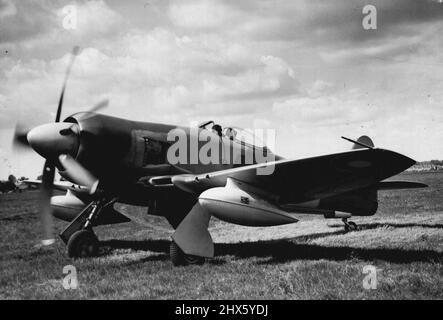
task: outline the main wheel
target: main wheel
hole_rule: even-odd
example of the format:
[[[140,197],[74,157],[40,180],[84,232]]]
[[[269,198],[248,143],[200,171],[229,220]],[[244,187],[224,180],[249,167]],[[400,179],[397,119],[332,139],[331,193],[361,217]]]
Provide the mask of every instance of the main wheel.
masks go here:
[[[98,252],[98,240],[96,236],[92,231],[88,230],[79,230],[74,233],[69,239],[67,244],[67,248],[68,256],[72,258],[80,258],[87,257],[96,256]]]
[[[170,245],[170,257],[172,262],[174,266],[189,265],[195,264],[200,265],[204,263],[205,259],[205,258],[197,256],[192,255],[188,255],[183,252],[173,240]]]
[[[351,231],[356,231],[360,230],[359,226],[354,222],[353,221],[349,221],[348,223]]]

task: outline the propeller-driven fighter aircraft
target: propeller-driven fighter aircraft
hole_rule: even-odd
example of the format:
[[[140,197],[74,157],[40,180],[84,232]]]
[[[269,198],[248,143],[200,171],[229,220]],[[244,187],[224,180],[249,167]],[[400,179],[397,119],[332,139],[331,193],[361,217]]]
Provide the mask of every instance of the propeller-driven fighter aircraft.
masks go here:
[[[28,145],[46,159],[42,180],[26,182],[41,184],[40,212],[44,229],[44,245],[53,243],[52,216],[70,222],[59,236],[66,244],[69,257],[83,257],[97,255],[99,242],[93,231],[93,226],[129,222],[128,218],[113,208],[116,202],[148,207],[148,214],[164,216],[175,230],[170,247],[171,260],[176,265],[201,263],[214,255],[214,246],[208,227],[211,215],[230,223],[248,226],[273,226],[298,222],[296,214],[319,214],[329,218],[342,218],[346,230],[353,230],[359,227],[347,219],[353,216],[371,216],[377,212],[377,195],[380,190],[425,187],[420,183],[384,180],[401,172],[413,165],[415,161],[397,152],[376,148],[369,137],[363,136],[356,140],[348,139],[354,145],[350,151],[301,159],[286,159],[274,154],[265,146],[247,142],[239,137],[245,132],[238,128],[220,126],[209,121],[194,128],[154,123],[132,121],[100,114],[94,112],[107,105],[105,100],[90,111],[73,114],[60,122],[65,89],[70,70],[78,49],[75,49],[66,74],[54,123],[45,124],[28,131],[17,130],[14,138],[15,144]],[[208,146],[200,138],[202,134],[216,142],[220,152],[214,156],[219,160],[208,163],[198,158],[194,162],[188,160]],[[183,132],[186,143],[184,162],[171,162],[169,155],[176,142],[170,139],[171,132]],[[54,182],[55,167],[66,181]],[[65,190],[66,195],[52,196],[52,189]],[[268,169],[267,174],[257,174]],[[267,157],[256,157],[263,153]]]

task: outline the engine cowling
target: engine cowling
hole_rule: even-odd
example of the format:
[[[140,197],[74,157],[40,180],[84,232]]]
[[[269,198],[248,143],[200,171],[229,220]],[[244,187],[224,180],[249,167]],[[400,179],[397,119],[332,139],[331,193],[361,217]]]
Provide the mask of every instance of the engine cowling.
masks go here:
[[[256,194],[240,189],[234,181],[228,178],[226,186],[222,187],[212,188],[205,191],[200,195],[198,200],[201,206],[205,209],[212,215],[224,221],[246,226],[273,226],[297,222],[298,220],[286,212],[280,209]]]

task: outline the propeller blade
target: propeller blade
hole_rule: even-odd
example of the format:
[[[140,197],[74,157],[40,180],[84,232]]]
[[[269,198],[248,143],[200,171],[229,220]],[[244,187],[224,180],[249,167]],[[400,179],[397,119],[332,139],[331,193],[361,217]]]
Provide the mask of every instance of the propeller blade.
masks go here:
[[[55,173],[55,166],[48,161],[46,161],[44,165],[43,171],[42,182],[40,193],[40,198],[39,209],[42,227],[43,227],[43,236],[42,245],[50,245],[55,242],[53,234],[53,224],[52,209],[50,203],[52,195],[53,182]]]
[[[108,107],[109,103],[109,99],[105,99],[94,106],[80,116],[81,121],[82,120],[86,120],[94,116],[94,113],[104,108]]]
[[[30,131],[22,125],[18,123],[17,124],[15,128],[13,139],[13,146],[24,146],[29,147],[29,144],[27,138],[27,133]]]
[[[55,117],[55,122],[59,122],[60,120],[62,110],[64,95],[67,83],[71,70],[73,64],[77,55],[78,55],[80,48],[81,47],[75,46],[72,51],[71,56],[71,58],[66,71],[61,93],[57,109],[56,118]]]
[[[46,160],[43,170],[42,179],[42,183],[40,193],[39,211],[43,230],[43,236],[42,245],[49,245],[55,242],[53,234],[53,221],[51,203],[50,204],[53,191],[53,185],[55,173],[55,166],[53,162]],[[79,52],[79,47],[75,46],[72,51],[69,63],[65,73],[65,76],[59,101],[56,115],[55,122],[59,122],[60,120],[63,104],[64,95],[67,83],[75,58]],[[27,138],[27,134],[29,130],[25,130],[22,125],[17,125],[15,131],[13,141],[13,145],[24,145],[29,146]],[[67,167],[71,167],[70,171],[72,171],[74,176],[79,176],[81,180],[86,179],[88,176],[75,167],[75,160],[73,165],[68,161]],[[74,128],[69,128],[69,130],[61,132],[61,134],[69,134],[74,131]],[[84,169],[85,173],[90,173]],[[95,185],[91,184],[92,188]]]
[[[104,99],[104,100],[98,103],[87,111],[90,112],[96,112],[102,109],[107,107],[109,105],[109,101],[108,99]]]
[[[59,155],[59,160],[65,170],[64,172],[72,179],[72,181],[79,185],[87,187],[89,189],[89,193],[92,194],[96,191],[98,186],[99,180],[95,177],[86,169],[78,162],[71,156],[66,154]]]
[[[108,107],[109,103],[109,101],[108,99],[104,99],[104,100],[98,103],[91,108],[80,115],[79,119],[84,120],[86,120],[90,118],[94,115],[94,113],[104,108]],[[73,132],[69,132],[70,128],[63,130],[63,132],[59,132],[63,135],[66,135],[71,133]]]

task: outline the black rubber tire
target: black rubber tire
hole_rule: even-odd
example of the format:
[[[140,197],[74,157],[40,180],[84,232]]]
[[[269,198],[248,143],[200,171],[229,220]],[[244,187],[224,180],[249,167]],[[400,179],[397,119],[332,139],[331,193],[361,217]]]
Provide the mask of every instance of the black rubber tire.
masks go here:
[[[204,263],[205,262],[205,258],[197,256],[192,255],[188,255],[183,252],[173,240],[170,245],[170,258],[174,266],[195,265],[200,265]]]
[[[348,223],[350,227],[351,232],[352,231],[356,231],[360,230],[359,226],[354,222],[353,221],[349,221]]]
[[[92,257],[98,255],[98,246],[99,242],[97,237],[92,231],[88,230],[79,230],[74,233],[69,239],[67,245],[67,253],[70,258],[77,258]]]
[[[170,258],[174,266],[178,266],[185,265],[184,253],[183,252],[173,240],[170,245]]]

